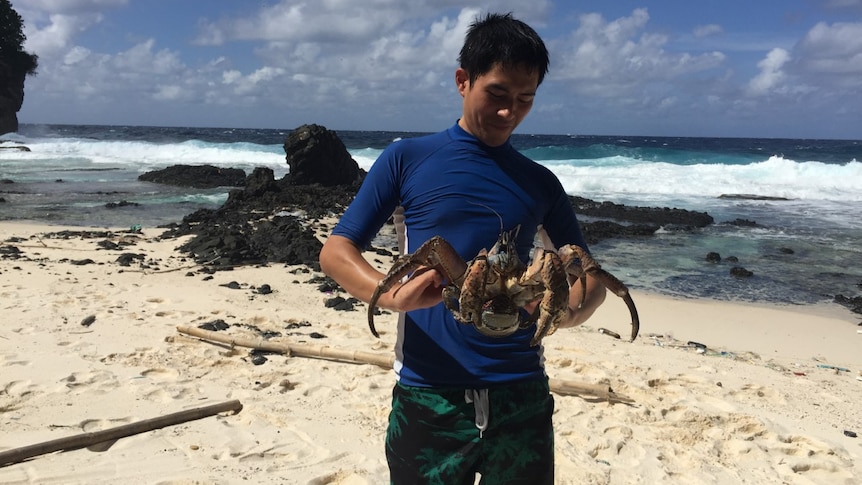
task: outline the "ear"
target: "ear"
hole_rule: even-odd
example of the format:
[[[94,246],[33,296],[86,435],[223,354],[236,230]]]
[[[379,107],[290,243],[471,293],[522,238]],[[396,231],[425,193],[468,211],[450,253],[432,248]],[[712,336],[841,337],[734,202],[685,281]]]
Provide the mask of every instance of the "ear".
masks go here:
[[[455,72],[455,76],[456,86],[460,94],[464,96],[469,86],[469,76],[468,72],[464,69],[459,67]]]

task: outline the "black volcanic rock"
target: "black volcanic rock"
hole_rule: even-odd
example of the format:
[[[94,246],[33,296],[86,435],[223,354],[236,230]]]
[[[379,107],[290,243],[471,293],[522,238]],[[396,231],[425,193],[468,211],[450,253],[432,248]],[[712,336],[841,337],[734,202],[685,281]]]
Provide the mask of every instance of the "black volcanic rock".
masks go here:
[[[570,196],[570,201],[578,214],[595,217],[635,223],[642,223],[650,225],[669,226],[673,228],[701,228],[714,223],[714,218],[707,213],[674,208],[663,208],[628,206],[607,201],[599,202],[576,196]]]
[[[850,297],[844,295],[838,294],[834,296],[834,302],[846,307],[853,312],[858,314],[862,314],[862,296]]]
[[[210,165],[174,165],[164,169],[147,172],[139,176],[138,180],[174,186],[198,188],[241,187],[245,183],[246,175],[243,170],[234,168],[221,168]]]
[[[604,220],[598,221],[581,223],[582,232],[587,243],[591,245],[603,240],[615,238],[630,237],[643,237],[653,235],[661,226],[657,224],[634,224],[626,225]]]
[[[232,184],[241,187],[230,191],[226,202],[218,210],[202,209],[186,216],[182,223],[165,232],[165,238],[191,234],[197,236],[182,246],[181,250],[192,254],[196,261],[217,266],[226,266],[275,262],[316,266],[318,255],[322,245],[313,232],[303,224],[302,217],[311,218],[340,214],[353,199],[365,175],[365,171],[360,169],[336,134],[319,125],[303,125],[288,136],[284,146],[291,173],[277,181],[271,168],[258,167],[240,183]]]
[[[285,140],[284,147],[286,158],[290,171],[284,180],[290,185],[299,185],[320,184],[325,186],[348,185],[354,183],[360,175],[360,168],[350,155],[343,143],[338,137],[336,133],[316,124],[301,126],[289,134]]]

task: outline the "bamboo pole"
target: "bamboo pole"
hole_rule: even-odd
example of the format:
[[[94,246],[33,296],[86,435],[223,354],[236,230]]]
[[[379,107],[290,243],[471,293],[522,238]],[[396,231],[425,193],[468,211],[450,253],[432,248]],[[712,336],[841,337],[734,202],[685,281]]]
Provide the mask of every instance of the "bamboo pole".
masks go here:
[[[220,334],[216,332],[188,326],[178,326],[177,330],[181,333],[205,340],[276,353],[344,362],[376,365],[385,369],[391,369],[394,364],[394,356],[380,353],[343,350],[321,345],[272,342],[261,338],[247,338]],[[584,383],[567,380],[550,379],[549,384],[552,392],[562,395],[585,395],[594,396],[612,402],[634,403],[632,399],[615,393],[609,385]]]
[[[241,411],[242,405],[237,399],[226,402],[190,409],[103,430],[89,432],[4,451],[0,451],[0,467],[4,467],[24,460],[33,457],[58,451],[68,451],[82,448],[105,442],[114,441],[118,439],[202,418],[229,411],[236,413]]]

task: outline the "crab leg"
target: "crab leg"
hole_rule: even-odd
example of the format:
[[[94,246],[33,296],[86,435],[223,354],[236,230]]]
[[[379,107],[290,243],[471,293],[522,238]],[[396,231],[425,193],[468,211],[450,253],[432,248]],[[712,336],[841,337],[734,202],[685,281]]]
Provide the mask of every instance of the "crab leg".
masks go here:
[[[463,282],[467,266],[454,249],[448,242],[439,236],[435,236],[428,240],[411,255],[401,256],[384,278],[380,280],[369,302],[368,316],[369,328],[373,335],[379,338],[379,334],[376,330],[373,320],[376,304],[381,295],[389,291],[394,284],[420,267],[427,267],[423,271],[431,268],[438,269],[447,280],[447,284],[460,286]]]
[[[535,334],[531,341],[531,346],[536,346],[545,337],[555,332],[565,312],[556,311],[556,309],[565,309],[567,305],[569,284],[562,268],[563,263],[560,258],[552,252],[545,252],[543,257],[544,261],[542,265],[541,278],[545,288],[545,292],[539,305],[540,314]]]
[[[632,319],[631,341],[635,340],[639,332],[639,319],[637,310],[626,286],[617,278],[605,270],[581,247],[574,245],[569,245],[560,248],[560,256],[566,267],[567,273],[581,280],[582,292],[580,305],[583,304],[586,292],[586,283],[585,274],[589,274],[595,278],[614,294],[623,299],[630,312]]]

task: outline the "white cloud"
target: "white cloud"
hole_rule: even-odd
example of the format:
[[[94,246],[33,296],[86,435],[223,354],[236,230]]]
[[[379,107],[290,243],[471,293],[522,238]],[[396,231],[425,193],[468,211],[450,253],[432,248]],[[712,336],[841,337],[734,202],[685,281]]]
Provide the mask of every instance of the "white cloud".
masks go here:
[[[579,26],[566,41],[554,44],[558,66],[551,71],[551,77],[556,80],[571,81],[570,86],[578,93],[613,98],[632,95],[636,90],[650,83],[671,82],[677,78],[719,67],[725,60],[724,54],[716,52],[697,55],[667,52],[664,47],[670,39],[665,35],[646,32],[649,15],[646,9],[635,9],[630,16],[608,21],[599,14],[588,14],[581,16]]]
[[[86,60],[90,56],[91,52],[90,50],[80,46],[76,46],[69,50],[66,54],[63,59],[63,64],[70,65],[77,64]]]
[[[156,92],[153,96],[154,99],[164,101],[171,101],[179,99],[183,95],[183,90],[181,86],[173,85],[166,86],[159,86]]]
[[[768,53],[766,57],[757,64],[760,70],[759,74],[749,81],[747,92],[751,95],[756,96],[769,95],[772,91],[781,89],[787,76],[783,70],[784,65],[791,60],[789,53],[783,49],[779,48],[775,48]]]
[[[461,111],[452,75],[467,26],[490,6],[488,1],[416,0],[407,9],[400,0],[271,0],[267,2],[213,2],[184,0],[179,15],[161,23],[168,2],[139,3],[126,0],[16,0],[16,8],[25,20],[26,48],[40,56],[38,75],[28,78],[23,120],[51,122],[61,103],[67,110],[67,121],[95,122],[106,113],[118,119],[147,114],[138,122],[235,124],[235,113],[245,113],[244,121],[266,126],[314,121],[334,123],[336,128],[374,126],[383,129],[424,129],[452,122]],[[535,108],[542,115],[527,118],[525,130],[577,130],[596,131],[614,131],[624,123],[656,119],[683,119],[716,120],[742,114],[783,112],[787,106],[815,106],[830,113],[844,107],[851,113],[862,87],[862,23],[816,23],[804,34],[788,31],[739,32],[733,23],[652,28],[651,10],[637,9],[618,18],[585,12],[562,0],[499,0],[491,5],[494,11],[511,11],[541,32],[551,50],[551,69]],[[133,7],[147,14],[127,25]],[[594,128],[592,119],[611,119],[604,128]],[[122,16],[113,13],[128,5]]]
[[[802,68],[809,73],[824,73],[862,76],[862,23],[839,23],[829,24],[821,22],[811,28],[795,49],[800,55]]]
[[[75,37],[86,30],[94,24],[101,22],[103,18],[101,14],[95,13],[89,13],[78,15],[51,14],[45,22],[25,22],[24,32],[27,38],[25,45],[26,50],[43,58],[49,59],[54,56],[62,56]]]
[[[693,33],[696,38],[702,38],[721,33],[723,32],[723,28],[717,24],[709,24],[695,27]]]

